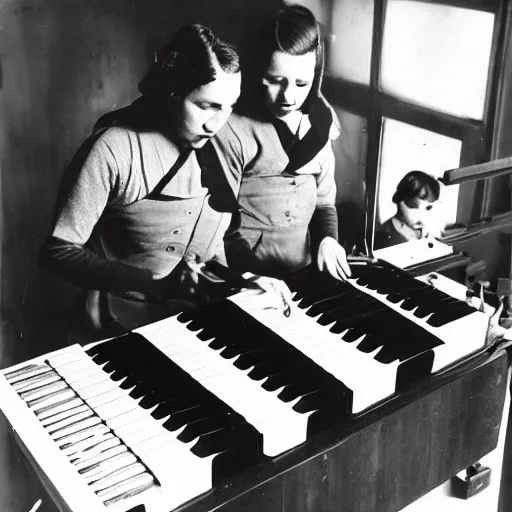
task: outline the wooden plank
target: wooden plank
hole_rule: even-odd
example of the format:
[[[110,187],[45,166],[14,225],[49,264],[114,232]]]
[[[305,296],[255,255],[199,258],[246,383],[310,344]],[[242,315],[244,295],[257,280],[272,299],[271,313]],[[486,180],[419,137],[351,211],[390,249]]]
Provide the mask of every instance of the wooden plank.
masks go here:
[[[178,509],[179,512],[197,512],[205,510],[256,512],[311,512],[319,510],[335,510],[341,512],[393,512],[406,506],[442,483],[495,448],[497,444],[505,396],[508,358],[504,352],[492,357],[482,355],[462,367],[431,378],[409,389],[405,394],[359,417],[343,422],[284,455],[261,464],[232,479],[228,484]]]

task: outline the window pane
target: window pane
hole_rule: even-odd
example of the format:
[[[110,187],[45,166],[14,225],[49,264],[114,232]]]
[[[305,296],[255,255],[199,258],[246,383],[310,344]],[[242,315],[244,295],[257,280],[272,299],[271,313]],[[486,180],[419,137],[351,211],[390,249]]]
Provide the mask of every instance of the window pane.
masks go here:
[[[332,18],[332,37],[329,49],[329,59],[327,65],[327,70],[332,76],[341,78],[368,86],[370,79],[371,53],[373,26],[373,0],[334,0]]]
[[[397,210],[396,205],[392,202],[392,198],[398,184],[404,175],[413,170],[419,170],[432,175],[438,178],[442,177],[445,170],[459,167],[462,144],[461,141],[390,119],[384,119],[380,158],[377,203],[377,226],[394,216]],[[431,211],[436,213],[429,220],[431,229],[441,228],[443,224],[454,223],[456,219],[458,196],[458,186],[442,187],[439,204]]]
[[[384,92],[432,109],[467,118],[482,119],[483,113],[494,20],[495,16],[491,13],[432,3],[403,0],[389,0],[385,17],[381,70],[381,87]]]

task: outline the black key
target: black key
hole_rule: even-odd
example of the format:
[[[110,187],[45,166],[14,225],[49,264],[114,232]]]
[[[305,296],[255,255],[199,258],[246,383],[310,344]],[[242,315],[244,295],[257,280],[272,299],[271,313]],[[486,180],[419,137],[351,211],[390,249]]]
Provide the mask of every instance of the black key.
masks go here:
[[[365,353],[370,353],[383,346],[383,340],[377,336],[373,334],[368,334],[357,346],[358,350]]]
[[[352,308],[355,306],[379,303],[374,298],[360,291],[354,290],[354,293],[348,294],[348,293],[327,298],[323,300],[315,302],[307,312],[306,314],[311,317],[315,317],[325,312],[340,310],[343,308]]]
[[[301,371],[293,370],[291,371],[286,371],[273,374],[269,376],[267,380],[266,379],[262,385],[262,388],[268,391],[275,391],[280,388],[287,385],[303,380],[310,372],[303,370]]]
[[[467,316],[468,312],[466,306],[469,307],[466,303],[461,303],[445,309],[444,311],[436,313],[431,317],[427,321],[428,324],[434,327],[440,327],[446,324]],[[475,311],[474,309],[470,312],[472,313]]]
[[[326,387],[325,383],[319,382],[319,379],[312,378],[288,385],[278,394],[278,398],[284,402],[289,402],[301,397],[317,391],[325,389]]]
[[[316,390],[304,396],[293,406],[293,410],[300,413],[304,413],[336,406],[336,398],[331,391],[323,389],[319,390]],[[340,398],[338,395],[338,401]]]
[[[363,335],[367,335],[368,333],[364,329],[360,328],[351,328],[347,333],[343,335],[343,341],[347,342],[348,343],[352,343],[360,339]]]
[[[177,430],[188,424],[203,418],[210,417],[214,412],[213,407],[202,404],[187,408],[172,414],[167,421],[163,423],[164,428],[171,431]]]
[[[262,363],[256,364],[252,370],[248,373],[248,377],[254,380],[258,381],[272,374],[278,373],[283,371],[283,365],[282,361],[277,361],[269,361]]]
[[[400,306],[400,308],[405,310],[408,311],[412,311],[416,306],[417,308],[417,303],[413,301],[414,300],[407,298],[409,299],[405,299],[403,303]]]
[[[155,419],[162,419],[170,415],[180,414],[182,412],[200,407],[210,409],[214,407],[213,402],[209,401],[206,396],[190,396],[187,392],[186,396],[181,396],[177,398],[171,399],[161,403],[150,413]],[[216,406],[220,409],[219,405]]]
[[[199,437],[199,436],[219,431],[219,429],[225,428],[224,422],[216,416],[208,416],[196,420],[188,424],[182,432],[177,437],[178,440],[187,443]]]
[[[233,427],[218,428],[205,434],[200,436],[196,444],[192,447],[191,452],[200,457],[205,457],[228,450],[232,444],[237,444],[237,438],[240,434],[245,435],[247,430],[242,426],[235,426]]]
[[[413,313],[415,317],[422,319],[428,316],[431,312],[429,309],[423,306],[418,306],[414,313]]]

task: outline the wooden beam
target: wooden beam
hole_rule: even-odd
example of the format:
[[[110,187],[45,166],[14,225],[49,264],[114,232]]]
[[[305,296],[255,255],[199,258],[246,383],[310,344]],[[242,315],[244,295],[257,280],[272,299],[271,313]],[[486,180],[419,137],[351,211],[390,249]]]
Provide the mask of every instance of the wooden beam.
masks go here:
[[[440,180],[446,185],[452,185],[462,183],[467,181],[484,179],[512,173],[512,157],[507,157],[505,158],[499,159],[484,163],[445,171],[442,179]]]
[[[453,229],[451,234],[446,235],[442,238],[442,242],[450,245],[474,238],[491,232],[496,232],[496,231],[508,234],[512,234],[512,210],[510,211],[492,216],[477,223],[472,224],[459,228]]]

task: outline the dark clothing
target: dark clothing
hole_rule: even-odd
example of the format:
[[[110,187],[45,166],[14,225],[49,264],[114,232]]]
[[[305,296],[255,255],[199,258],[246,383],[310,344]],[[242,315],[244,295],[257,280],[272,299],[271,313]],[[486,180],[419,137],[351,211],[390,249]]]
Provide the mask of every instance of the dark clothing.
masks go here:
[[[376,230],[374,244],[374,249],[376,250],[406,242],[409,240],[406,237],[397,231],[392,221],[392,217],[385,222]]]

